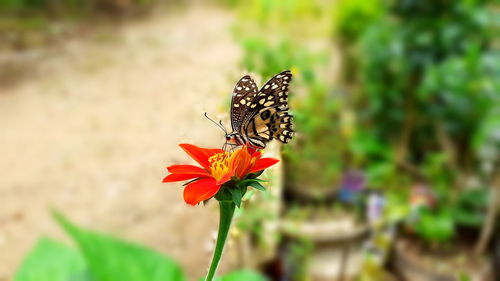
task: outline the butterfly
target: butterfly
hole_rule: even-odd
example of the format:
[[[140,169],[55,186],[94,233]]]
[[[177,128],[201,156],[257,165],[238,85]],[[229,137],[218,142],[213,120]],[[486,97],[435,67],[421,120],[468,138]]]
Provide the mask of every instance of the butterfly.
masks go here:
[[[243,76],[237,83],[232,94],[231,105],[231,121],[232,133],[226,133],[226,143],[237,146],[242,145],[248,145],[252,147],[261,149],[265,147],[267,142],[277,139],[283,143],[288,143],[293,136],[292,117],[288,111],[288,87],[292,77],[291,71],[287,70],[273,76],[259,91],[253,79],[248,75]]]

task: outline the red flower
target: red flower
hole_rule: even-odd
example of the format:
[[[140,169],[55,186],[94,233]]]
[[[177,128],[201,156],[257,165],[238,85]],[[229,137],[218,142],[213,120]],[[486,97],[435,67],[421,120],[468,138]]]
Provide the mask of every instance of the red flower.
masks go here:
[[[261,158],[261,152],[248,148],[245,146],[233,152],[226,152],[221,149],[207,149],[188,144],[179,144],[184,151],[201,165],[201,167],[190,165],[174,165],[167,167],[170,174],[163,179],[163,182],[170,182],[197,179],[193,182],[187,184],[184,190],[184,198],[185,202],[191,205],[195,205],[216,195],[223,184],[233,179],[239,180],[243,179],[249,174],[261,171],[277,163],[279,160],[272,158]]]

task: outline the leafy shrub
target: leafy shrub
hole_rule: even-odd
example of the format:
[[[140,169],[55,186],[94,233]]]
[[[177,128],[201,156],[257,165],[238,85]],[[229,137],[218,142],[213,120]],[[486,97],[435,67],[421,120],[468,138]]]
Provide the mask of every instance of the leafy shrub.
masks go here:
[[[366,126],[381,140],[403,146],[409,153],[407,161],[423,163],[426,154],[443,148],[443,139],[435,136],[442,136],[451,140],[456,149],[470,150],[471,137],[498,98],[499,88],[495,83],[500,73],[491,62],[492,58],[488,53],[489,36],[488,17],[484,7],[478,4],[471,6],[471,1],[438,2],[418,4],[425,1],[399,1],[393,6],[394,14],[398,20],[388,18],[373,26],[363,35],[360,52],[360,90],[359,103],[361,107],[367,109],[362,116]],[[389,128],[402,128],[400,135],[395,133]],[[460,159],[456,165],[466,165]]]
[[[447,241],[454,236],[455,232],[455,225],[450,213],[446,211],[437,212],[433,213],[426,209],[420,210],[418,221],[414,225],[414,229],[417,234],[427,241],[433,243],[442,243]]]
[[[333,8],[333,12],[332,17],[335,36],[347,44],[356,42],[359,38],[373,22],[379,21],[384,14],[384,2],[379,0],[340,0]]]
[[[357,114],[356,130],[349,147],[349,153],[354,157],[356,165],[366,168],[370,184],[396,192],[395,185],[410,187],[411,181],[424,181],[436,194],[439,205],[436,209],[419,211],[415,231],[426,241],[442,242],[453,238],[456,225],[473,225],[478,227],[484,214],[485,202],[474,208],[466,207],[461,200],[463,194],[468,194],[468,179],[472,174],[481,175],[481,186],[488,186],[488,177],[479,169],[487,159],[489,174],[499,158],[494,156],[484,158],[484,149],[493,152],[499,138],[494,137],[494,127],[498,118],[500,95],[500,59],[492,50],[492,36],[499,28],[490,5],[495,1],[481,0],[439,1],[425,0],[406,0],[401,1],[389,1],[365,20],[370,20],[370,25],[358,26],[349,16],[372,11],[363,5],[374,5],[375,1],[340,3],[337,31],[348,45],[344,46],[352,72],[344,78],[349,88],[354,89],[354,110]]]

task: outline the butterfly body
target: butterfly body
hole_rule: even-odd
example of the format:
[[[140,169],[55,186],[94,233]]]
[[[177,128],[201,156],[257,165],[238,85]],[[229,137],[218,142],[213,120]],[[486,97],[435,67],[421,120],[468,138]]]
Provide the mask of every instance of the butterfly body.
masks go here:
[[[251,77],[247,75],[241,78],[236,85],[232,95],[231,110],[231,118],[232,132],[226,135],[226,142],[235,145],[248,145],[257,148],[264,148],[268,142],[275,138],[286,144],[293,136],[292,117],[288,112],[288,86],[291,80],[292,76],[291,72],[287,70],[280,73],[271,78],[259,91],[256,84]]]

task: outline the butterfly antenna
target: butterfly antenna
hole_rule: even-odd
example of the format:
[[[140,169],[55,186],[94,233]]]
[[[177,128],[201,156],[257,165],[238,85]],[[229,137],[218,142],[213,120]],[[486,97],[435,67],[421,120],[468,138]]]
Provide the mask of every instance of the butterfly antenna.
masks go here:
[[[208,116],[207,112],[205,112],[204,115],[205,117],[216,125],[223,130],[223,131],[227,136],[227,132],[224,126],[223,126],[221,121],[219,121],[219,123],[215,121]]]
[[[227,131],[222,123],[222,122],[223,121],[219,120],[220,127],[224,130],[224,131],[227,136]]]

